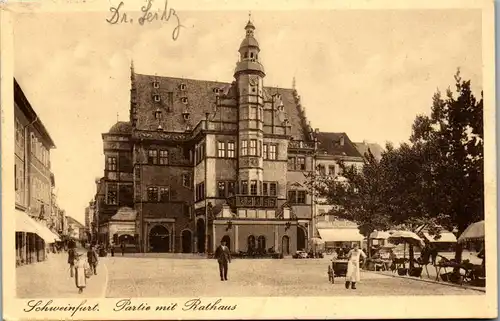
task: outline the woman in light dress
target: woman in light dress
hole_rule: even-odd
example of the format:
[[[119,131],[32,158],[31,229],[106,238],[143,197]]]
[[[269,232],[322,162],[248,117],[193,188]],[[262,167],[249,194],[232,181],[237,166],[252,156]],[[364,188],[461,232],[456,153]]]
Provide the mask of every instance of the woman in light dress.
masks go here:
[[[348,290],[350,285],[352,289],[356,289],[355,285],[360,279],[360,269],[359,265],[360,261],[360,256],[366,259],[366,254],[362,250],[358,248],[358,244],[356,242],[353,247],[347,255],[348,259],[348,265],[346,277],[346,281],[345,286]]]
[[[78,289],[79,289],[79,293],[82,293],[84,288],[86,287],[87,279],[87,274],[90,270],[90,266],[87,261],[83,258],[83,254],[79,253],[75,255],[75,262],[74,266],[75,270],[75,284]]]

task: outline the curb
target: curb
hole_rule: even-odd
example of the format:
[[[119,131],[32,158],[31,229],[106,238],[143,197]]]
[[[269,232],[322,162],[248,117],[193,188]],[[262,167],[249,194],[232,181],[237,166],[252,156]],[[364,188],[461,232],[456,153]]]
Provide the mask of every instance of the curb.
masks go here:
[[[378,271],[369,271],[378,274],[395,278],[398,278],[410,280],[423,282],[435,284],[442,285],[459,288],[472,290],[480,292],[486,293],[486,289],[464,285],[460,285],[447,282],[442,282],[421,278],[411,277],[407,276],[403,276],[392,274],[385,273]]]
[[[104,299],[107,291],[109,279],[109,271],[106,264],[103,262],[102,264],[104,268],[105,272],[105,277],[104,284],[103,288],[99,297]]]

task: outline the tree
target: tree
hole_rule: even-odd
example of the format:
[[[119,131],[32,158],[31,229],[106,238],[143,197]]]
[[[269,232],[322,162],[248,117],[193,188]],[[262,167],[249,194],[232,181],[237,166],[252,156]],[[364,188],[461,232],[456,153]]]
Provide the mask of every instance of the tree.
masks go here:
[[[383,175],[380,164],[370,152],[366,155],[362,169],[347,165],[342,161],[338,162],[342,174],[339,176],[331,176],[311,174],[308,175],[307,184],[321,203],[332,205],[332,209],[326,214],[333,215],[341,219],[345,219],[357,223],[361,234],[367,237],[368,247],[370,244],[370,234],[375,230],[387,230],[391,225],[391,221],[385,210],[386,206],[384,196],[385,181]],[[368,254],[370,257],[370,252],[368,249]]]
[[[430,117],[421,115],[417,117],[414,123],[410,141],[419,148],[425,150],[428,173],[430,180],[428,180],[430,196],[422,198],[429,215],[437,219],[440,224],[450,229],[457,228],[460,235],[472,222],[484,219],[483,136],[483,99],[477,100],[470,89],[470,81],[463,81],[458,70],[455,76],[456,96],[449,88],[444,98],[439,91],[433,96],[433,104]],[[456,260],[461,261],[462,247],[457,243],[456,254]]]

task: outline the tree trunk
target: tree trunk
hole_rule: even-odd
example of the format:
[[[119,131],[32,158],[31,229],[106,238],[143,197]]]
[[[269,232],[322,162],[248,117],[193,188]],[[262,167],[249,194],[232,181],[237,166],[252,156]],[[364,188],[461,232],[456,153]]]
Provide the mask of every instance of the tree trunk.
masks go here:
[[[370,234],[368,234],[367,239],[367,253],[366,253],[369,259],[370,257],[371,259],[371,243]]]
[[[414,268],[414,248],[412,244],[410,242],[409,245],[409,268],[412,269]]]

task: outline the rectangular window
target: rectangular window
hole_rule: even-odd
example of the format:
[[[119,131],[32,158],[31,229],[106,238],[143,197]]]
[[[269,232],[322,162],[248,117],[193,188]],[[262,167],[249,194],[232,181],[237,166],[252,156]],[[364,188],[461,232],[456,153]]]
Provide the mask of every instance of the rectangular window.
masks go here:
[[[170,191],[169,187],[160,187],[160,201],[163,202],[169,202],[170,200]]]
[[[251,195],[257,195],[257,182],[256,180],[252,180],[250,186],[250,191]]]
[[[276,160],[277,158],[277,146],[275,145],[269,145],[269,156],[268,158],[272,160]]]
[[[243,156],[247,156],[248,154],[248,142],[247,140],[243,140],[241,143],[241,155]]]
[[[158,202],[158,188],[156,187],[148,187],[147,192],[147,197],[148,201],[153,202]]]
[[[107,193],[107,204],[111,205],[115,205],[118,204],[118,198],[117,191],[118,189],[117,184],[108,184]]]
[[[224,158],[225,156],[225,142],[217,142],[217,153],[218,157],[220,157]]]
[[[19,187],[18,176],[17,166],[16,164],[14,165],[15,169],[14,167],[15,177],[15,191],[17,191]]]
[[[296,191],[288,191],[288,201],[292,204],[296,203]]]
[[[217,185],[217,196],[220,198],[224,198],[226,197],[225,188],[225,182],[223,181],[219,181]]]
[[[263,152],[262,150],[263,158],[264,159],[268,159],[268,146],[269,145],[265,144],[263,146]]]
[[[257,156],[255,155],[257,155],[257,150],[256,152],[257,146],[257,140],[250,140],[250,151],[249,155]]]
[[[326,169],[324,165],[318,165],[318,168],[319,174],[323,176],[326,175]]]
[[[233,142],[227,142],[227,157],[232,158],[236,157],[235,156],[235,143]]]
[[[117,158],[115,157],[108,157],[107,160],[107,170],[110,171],[116,171],[117,169]]]
[[[270,194],[272,196],[276,196],[277,194],[277,183],[271,183],[269,184]]]
[[[306,168],[305,161],[305,157],[297,157],[297,170],[302,170],[303,172]]]
[[[241,181],[241,192],[243,195],[247,195],[248,193],[248,182],[246,181]]]
[[[297,194],[297,203],[300,204],[305,204],[306,202],[306,192],[304,191],[298,191]]]
[[[169,108],[172,108],[174,99],[173,98],[173,92],[168,92],[167,95],[167,104]]]
[[[288,170],[295,170],[295,159],[296,161],[295,157],[288,157]]]
[[[159,153],[159,161],[160,165],[168,165],[169,161],[168,160],[168,151],[166,150],[160,150]]]
[[[264,196],[268,195],[268,183],[266,182],[264,182],[262,186],[262,195],[264,195]]]
[[[253,120],[257,119],[257,108],[255,107],[250,107],[250,119]]]
[[[20,143],[20,132],[21,128],[19,120],[16,117],[15,122],[15,139],[18,144]]]
[[[191,179],[190,174],[184,173],[182,176],[182,178],[183,186],[189,188],[191,187]]]
[[[148,151],[148,164],[158,164],[158,151],[156,150],[151,149],[149,150]]]
[[[228,181],[227,184],[227,197],[232,196],[236,194],[235,187],[235,182],[233,181]]]
[[[334,176],[335,174],[335,166],[333,165],[331,165],[327,168],[329,168],[329,174],[330,176]]]

